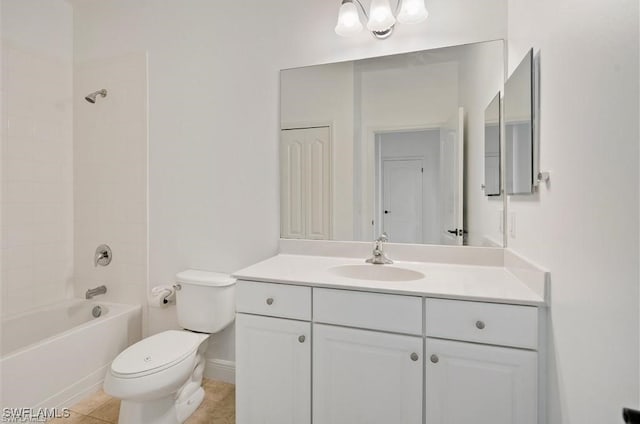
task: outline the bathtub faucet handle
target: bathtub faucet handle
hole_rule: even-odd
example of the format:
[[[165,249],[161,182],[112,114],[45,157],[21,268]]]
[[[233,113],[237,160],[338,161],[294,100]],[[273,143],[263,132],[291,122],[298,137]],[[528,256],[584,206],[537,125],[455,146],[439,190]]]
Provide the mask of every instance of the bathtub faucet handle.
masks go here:
[[[104,243],[96,248],[94,259],[94,266],[97,267],[98,265],[105,266],[109,265],[112,259],[112,252],[109,246]]]

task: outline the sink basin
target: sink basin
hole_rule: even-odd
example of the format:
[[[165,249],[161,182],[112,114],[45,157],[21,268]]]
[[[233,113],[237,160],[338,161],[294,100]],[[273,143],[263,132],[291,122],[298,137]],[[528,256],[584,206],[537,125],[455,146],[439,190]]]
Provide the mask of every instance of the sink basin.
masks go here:
[[[362,280],[389,281],[395,281],[397,282],[418,280],[425,277],[423,273],[416,271],[398,267],[394,267],[387,265],[343,265],[329,268],[329,272],[335,275],[348,278]]]

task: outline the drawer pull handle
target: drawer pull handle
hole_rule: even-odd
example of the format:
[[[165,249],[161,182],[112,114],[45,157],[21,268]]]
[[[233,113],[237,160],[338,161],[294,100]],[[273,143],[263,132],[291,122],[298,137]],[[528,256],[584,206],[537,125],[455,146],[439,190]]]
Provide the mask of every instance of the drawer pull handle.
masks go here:
[[[477,328],[481,330],[485,328],[485,323],[482,321],[478,320],[475,325]]]
[[[301,343],[304,343],[306,339],[307,338],[303,335],[301,335],[298,337],[298,341]]]
[[[410,357],[412,361],[418,361],[419,357],[420,356],[416,353],[415,352],[411,353]]]
[[[439,362],[439,358],[436,354],[432,354],[430,357],[430,361],[435,364]]]
[[[266,304],[268,305],[272,305],[274,303],[274,299],[272,298],[267,298],[266,300]]]

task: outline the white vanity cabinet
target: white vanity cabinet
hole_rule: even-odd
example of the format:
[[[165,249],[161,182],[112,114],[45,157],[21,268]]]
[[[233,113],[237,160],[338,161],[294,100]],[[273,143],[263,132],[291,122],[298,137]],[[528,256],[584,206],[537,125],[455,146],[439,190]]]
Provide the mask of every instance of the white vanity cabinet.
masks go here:
[[[425,411],[427,424],[463,424],[471,422],[482,424],[538,424],[538,416],[538,308],[534,307],[439,299],[425,299],[426,360],[425,364]]]
[[[432,298],[417,296],[280,284],[239,281],[237,289],[237,424],[465,424],[471,422],[481,424],[544,424],[538,400],[539,386],[539,307]]]
[[[471,343],[427,338],[426,351],[425,389],[426,393],[426,424],[462,424],[466,423],[489,424],[537,424],[537,353],[532,351]]]
[[[358,423],[377,424],[422,424],[422,379],[423,341],[421,337],[408,336],[318,324],[314,324],[313,329],[313,424],[354,424]]]
[[[422,424],[423,386],[423,342],[421,324],[422,311],[421,298],[417,297],[318,288],[313,290],[313,424]]]
[[[248,282],[239,282],[238,289],[236,324],[236,419],[238,424],[309,424],[311,420],[311,324],[308,320],[310,316],[311,306],[311,288]],[[284,319],[277,316],[293,317],[297,319]]]

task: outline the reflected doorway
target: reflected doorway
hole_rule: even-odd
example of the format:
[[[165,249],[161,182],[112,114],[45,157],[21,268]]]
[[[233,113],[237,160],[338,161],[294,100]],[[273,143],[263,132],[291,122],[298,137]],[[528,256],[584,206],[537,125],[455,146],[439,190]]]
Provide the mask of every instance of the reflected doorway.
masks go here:
[[[390,243],[440,243],[440,149],[441,131],[439,127],[431,129],[395,131],[376,134],[376,218],[374,222],[377,234],[384,232],[388,234]]]

